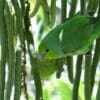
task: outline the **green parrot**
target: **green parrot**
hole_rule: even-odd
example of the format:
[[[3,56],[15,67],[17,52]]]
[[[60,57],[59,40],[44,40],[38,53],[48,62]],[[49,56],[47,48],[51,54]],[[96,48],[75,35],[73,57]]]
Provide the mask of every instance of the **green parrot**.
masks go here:
[[[97,19],[99,18],[94,18],[94,17],[78,15],[79,16],[76,16],[70,19],[63,23],[64,24],[59,25],[53,29],[43,38],[39,44],[38,48],[38,52],[39,58],[52,59],[54,59],[63,58],[67,56],[80,55],[87,53],[91,48],[91,46],[94,40],[98,38],[100,35],[100,20]]]

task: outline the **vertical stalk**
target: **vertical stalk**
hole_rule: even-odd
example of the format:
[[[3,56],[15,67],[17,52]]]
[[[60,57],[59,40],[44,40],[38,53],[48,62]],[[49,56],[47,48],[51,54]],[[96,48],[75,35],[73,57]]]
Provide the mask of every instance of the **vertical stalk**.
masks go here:
[[[100,37],[96,40],[95,53],[93,59],[93,61],[91,67],[91,93],[92,95],[93,87],[95,82],[95,78],[96,70],[99,60],[100,56]]]
[[[13,18],[9,9],[7,2],[6,1],[5,8],[5,16],[7,28],[8,38],[8,54],[9,52],[8,56],[9,54],[8,63],[8,75],[6,88],[6,92],[5,96],[6,100],[10,100],[10,98],[12,90],[13,83],[14,77],[14,68],[15,62],[14,64],[15,60],[15,56],[14,45],[14,31],[13,26],[14,26],[13,22]]]
[[[68,77],[70,82],[73,83],[74,79],[73,78],[73,58],[70,56],[65,58],[67,58],[67,67],[68,71],[67,69],[68,73]]]
[[[19,48],[16,52],[16,56],[15,69],[15,77],[14,84],[15,88],[14,93],[14,100],[20,100],[21,92],[21,50]]]
[[[77,0],[71,0],[71,6],[69,14],[69,17],[73,17],[75,15],[77,4]]]
[[[0,54],[1,52],[0,61],[0,99],[3,100],[4,100],[4,96],[5,82],[5,71],[6,57],[6,50],[7,38],[6,40],[7,34],[6,36],[7,33],[5,21],[4,16],[4,8],[5,0],[0,0],[0,24],[1,22],[0,27],[0,38],[1,46],[1,50]]]
[[[24,16],[25,14],[25,0],[20,0],[21,10],[22,15]]]
[[[41,4],[43,8],[44,21],[44,24],[50,27],[50,15],[49,17],[50,12],[50,8],[49,8],[47,0],[42,0],[41,3]]]
[[[80,0],[80,9],[81,15],[84,15],[86,12],[86,0]]]
[[[21,9],[20,8],[17,0],[11,0],[15,11],[16,19],[16,31],[18,35],[20,42],[21,47],[23,43],[23,18],[21,13]]]
[[[51,28],[55,23],[56,15],[56,0],[51,0],[50,13],[50,24]]]
[[[38,62],[36,58],[35,60],[30,54],[30,60],[33,72],[32,75],[33,73],[34,79],[35,84],[36,92],[35,100],[42,100],[43,98],[42,90],[42,86],[41,82],[40,75],[38,67],[34,67],[37,66]]]
[[[90,86],[91,82],[90,78],[91,72],[90,74],[91,66],[91,59],[90,52],[88,56],[88,54],[86,55],[85,56],[85,76],[83,77],[85,77],[84,81],[85,85],[84,88],[85,86],[85,92],[84,90],[85,94],[84,92],[85,96],[85,100],[91,100],[91,84]]]
[[[98,88],[96,96],[96,100],[100,100],[100,78],[99,76],[99,81]]]
[[[83,55],[81,55],[77,57],[76,70],[74,83],[73,88],[72,100],[78,100],[78,92],[80,80],[81,74],[81,68],[82,70],[81,66],[82,68]]]
[[[61,0],[61,23],[65,22],[66,21],[67,11],[67,0]]]

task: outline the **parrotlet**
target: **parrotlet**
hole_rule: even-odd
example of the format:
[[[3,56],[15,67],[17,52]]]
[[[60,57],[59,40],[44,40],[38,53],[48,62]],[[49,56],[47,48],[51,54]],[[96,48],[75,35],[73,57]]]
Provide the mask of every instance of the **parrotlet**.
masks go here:
[[[79,15],[77,16],[76,16],[68,20],[62,24],[59,25],[54,28],[49,32],[48,33],[41,41],[38,46],[38,54],[40,58],[49,59],[54,59],[63,58],[67,56],[80,55],[87,53],[91,48],[91,46],[95,39],[97,39],[100,35],[100,19],[98,18],[96,18],[88,16]]]

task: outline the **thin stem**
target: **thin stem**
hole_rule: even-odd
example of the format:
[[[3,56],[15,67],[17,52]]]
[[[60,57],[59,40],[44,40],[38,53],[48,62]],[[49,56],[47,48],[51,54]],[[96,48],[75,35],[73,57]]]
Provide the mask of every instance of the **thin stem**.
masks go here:
[[[5,82],[5,71],[6,57],[6,52],[7,44],[6,46],[7,42],[7,38],[6,40],[7,35],[6,24],[5,25],[4,12],[4,8],[5,0],[1,0],[0,3],[0,24],[1,22],[0,27],[0,38],[1,46],[1,50],[0,54],[1,52],[0,65],[0,99],[3,100],[4,100],[4,96]]]
[[[96,96],[96,100],[100,100],[100,78],[99,76],[99,81],[98,88]]]
[[[84,15],[86,10],[86,0],[80,0],[80,7],[81,15]]]
[[[92,68],[91,71],[91,93],[92,93],[95,80],[96,69],[99,61],[100,55],[100,39],[99,37],[96,41],[95,53],[93,59],[92,65],[91,68]]]
[[[19,100],[21,95],[21,50],[17,50],[16,52],[16,56],[15,69],[15,81],[14,79],[15,87],[14,96],[14,100]]]
[[[67,0],[61,0],[61,21],[62,23],[66,21],[67,11]]]
[[[78,92],[80,80],[81,74],[81,70],[83,58],[83,55],[79,55],[81,56],[78,56],[76,66],[76,71],[74,83],[73,88],[72,100],[78,100]]]
[[[13,40],[14,38],[14,32],[13,25],[14,27],[13,21],[13,17],[12,16],[8,5],[6,1],[5,10],[5,14],[6,12],[5,16],[7,28],[8,38],[8,54],[9,52],[8,56],[9,54],[8,63],[8,75],[6,89],[6,95],[5,93],[6,100],[10,100],[10,98],[12,90],[13,83],[14,81],[13,82],[14,78],[14,72],[15,58],[15,53]]]
[[[77,6],[77,0],[71,0],[71,6],[70,10],[69,17],[73,17],[75,14]]]
[[[85,100],[91,100],[91,84],[90,86],[91,82],[90,78],[91,74],[90,72],[91,68],[91,58],[90,53],[86,55],[85,56],[85,74],[84,78],[85,88],[84,86],[85,89],[84,90],[85,94],[84,92],[85,96]]]

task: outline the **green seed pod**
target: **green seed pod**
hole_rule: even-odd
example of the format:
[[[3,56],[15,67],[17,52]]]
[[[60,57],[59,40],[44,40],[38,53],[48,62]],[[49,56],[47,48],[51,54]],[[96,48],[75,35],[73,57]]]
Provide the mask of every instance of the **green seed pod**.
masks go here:
[[[25,15],[25,0],[20,0],[21,7],[21,11],[23,16]]]
[[[74,83],[73,88],[72,100],[78,100],[78,92],[80,80],[81,74],[81,68],[82,70],[81,66],[82,68],[83,55],[79,55],[81,56],[78,56],[76,66],[76,70]]]
[[[100,78],[99,81],[98,88],[96,96],[96,100],[100,100]]]
[[[41,3],[43,10],[43,18],[44,16],[43,20],[45,25],[50,27],[50,18],[49,13],[50,15],[50,9],[48,5],[47,0],[42,0]]]
[[[66,21],[67,11],[67,0],[61,0],[61,21],[62,23]]]
[[[73,17],[75,15],[76,11],[77,4],[77,0],[71,0],[71,6],[69,14],[69,17]]]
[[[6,37],[7,39],[7,34],[5,33],[7,33],[5,21],[4,16],[4,6],[5,0],[0,0],[0,24],[1,22],[0,27],[0,44],[1,46],[0,51],[1,49],[0,54],[0,99],[3,100],[4,100],[4,96],[5,82],[5,71],[6,57],[7,57],[6,54],[7,50],[6,52],[7,45],[7,41]]]
[[[86,12],[86,0],[80,0],[80,9],[81,15],[84,15]]]
[[[38,63],[36,58],[35,60],[30,54],[30,60],[32,68],[33,73],[32,74],[34,77],[35,86],[36,90],[36,98],[35,96],[36,99],[34,100],[39,100],[43,99],[42,86],[40,75],[39,68],[37,66]]]
[[[92,92],[95,81],[95,79],[96,69],[99,62],[100,56],[100,39],[99,37],[96,41],[95,53],[93,59],[93,61],[91,67],[91,94]]]
[[[13,17],[12,16],[8,5],[6,1],[5,10],[5,16],[7,29],[8,37],[8,50],[9,54],[7,55],[9,55],[8,62],[8,76],[6,88],[6,95],[5,93],[6,100],[10,100],[11,93],[13,84],[14,76],[14,71],[15,59],[14,44],[14,34],[13,25],[14,27],[13,21]]]
[[[18,35],[20,42],[21,47],[23,43],[23,18],[21,13],[21,9],[20,8],[17,0],[11,0],[14,7],[16,18],[16,32]]]
[[[50,27],[51,27],[55,24],[56,14],[56,0],[51,0],[50,13]]]
[[[21,90],[21,50],[17,50],[16,52],[16,56],[15,69],[15,78],[14,83],[15,87],[14,94],[14,100],[20,100]]]
[[[68,77],[70,82],[73,83],[74,79],[73,78],[73,61],[71,57],[66,57],[67,59],[67,64],[68,68],[67,66],[68,71],[67,69],[68,73]]]
[[[90,69],[91,71],[91,65],[90,67],[91,63],[91,56],[89,55],[85,55],[85,74],[84,78],[85,88],[84,86],[85,89],[84,90],[85,94],[84,92],[85,96],[85,100],[91,100],[91,84],[90,86],[91,82],[90,78],[91,74]]]

